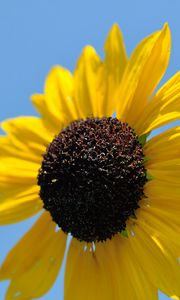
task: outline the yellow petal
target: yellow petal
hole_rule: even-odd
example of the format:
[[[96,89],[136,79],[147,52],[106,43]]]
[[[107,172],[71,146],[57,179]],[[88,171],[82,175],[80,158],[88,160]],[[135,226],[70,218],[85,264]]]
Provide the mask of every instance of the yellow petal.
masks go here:
[[[7,120],[1,123],[1,126],[4,131],[8,134],[8,137],[16,148],[17,148],[21,151],[30,151],[36,154],[41,156],[44,152],[47,146],[51,141],[53,137],[51,133],[46,130],[42,123],[41,119],[34,117],[17,117],[19,118],[11,119]]]
[[[179,286],[180,271],[178,261],[171,251],[171,245],[168,246],[163,244],[160,239],[154,235],[152,228],[147,225],[147,220],[144,221],[144,215],[141,209],[140,209],[136,220],[134,220],[135,225],[133,229],[133,235],[129,239],[132,249],[137,260],[145,271],[150,280],[156,287],[161,289],[161,291],[170,296],[173,295],[180,295],[180,284]]]
[[[120,236],[115,239],[115,248],[114,255],[116,255],[117,260],[116,264],[118,265],[119,271],[119,278],[122,278],[122,290],[124,286],[124,295],[123,299],[131,299],[138,300],[145,299],[149,300],[154,299],[152,300],[158,299],[157,287],[154,286],[147,276],[146,271],[139,263],[136,258],[132,250],[131,243],[129,242],[129,238],[124,238]]]
[[[99,299],[112,300],[117,298],[114,297],[115,289],[112,287],[113,283],[110,276],[108,260],[107,259],[102,251],[100,251],[101,256],[96,253],[90,252],[88,248],[87,251],[84,251],[85,244],[77,241],[73,239],[70,246],[67,259],[65,275],[65,297],[64,295],[65,300],[81,300],[85,299],[89,300],[94,299],[94,300]]]
[[[128,238],[125,238],[117,234],[111,241],[107,241],[104,246],[106,251],[106,260],[107,256],[111,266],[112,273],[111,276],[113,279],[113,274],[115,273],[114,281],[116,286],[115,288],[118,293],[114,299],[130,299],[139,300],[143,299],[152,300],[158,300],[157,289],[149,280],[146,275],[146,271],[142,269],[140,265],[135,258],[130,245]]]
[[[58,127],[60,122],[58,122],[57,118],[54,117],[48,109],[46,103],[45,95],[41,94],[33,94],[31,97],[32,102],[35,107],[37,110],[41,115],[43,124],[44,124],[45,128],[46,128],[52,132],[54,133],[57,132]]]
[[[112,28],[107,37],[105,44],[105,59],[99,74],[98,91],[98,95],[97,104],[99,107],[99,116],[110,116],[114,113],[116,108],[115,97],[115,93],[121,81],[127,62],[127,57],[122,34],[117,24],[114,24]]]
[[[0,185],[1,191],[9,190],[9,186],[16,188],[29,184],[29,187],[37,184],[37,176],[41,165],[42,157],[46,150],[46,148],[52,139],[52,134],[47,131],[43,125],[40,119],[33,117],[21,117],[5,121],[1,124],[2,128],[6,131],[7,135],[0,138]]]
[[[55,225],[52,221],[49,212],[44,212],[32,227],[24,236],[14,247],[9,253],[6,258],[1,267],[0,272],[0,280],[8,279],[12,279],[15,275],[17,277],[27,271],[31,266],[31,265],[35,263],[36,259],[41,256],[41,249],[43,252],[43,246],[47,245],[48,241],[55,229]],[[27,250],[31,249],[31,251]]]
[[[150,160],[148,164],[149,168],[149,169],[153,170],[151,169],[160,170],[172,170],[177,171],[179,170],[180,172],[180,158],[176,159],[173,159],[158,161],[155,163]]]
[[[5,270],[4,273],[8,273],[8,278],[12,279],[6,295],[6,300],[14,299],[15,297],[20,300],[29,299],[40,297],[48,291],[54,282],[58,274],[64,254],[66,243],[66,235],[61,231],[55,232],[55,226],[46,214],[41,217],[41,218],[19,243],[12,251],[7,258],[6,265],[2,265],[2,270]]]
[[[32,216],[38,212],[42,209],[43,204],[40,198],[39,197],[39,188],[37,185],[30,187],[28,186],[23,188],[22,185],[20,188],[16,189],[7,190],[6,192],[1,192],[0,199],[0,224],[3,225],[17,222],[25,219]]]
[[[74,104],[72,100],[73,82],[73,78],[71,73],[67,70],[59,66],[55,66],[55,67],[51,69],[50,73],[48,75],[45,85],[45,96],[47,108],[52,114],[52,115],[57,117],[58,122],[62,122],[68,123],[75,119],[77,119],[76,109]]]
[[[151,227],[154,232],[154,234],[162,239],[163,239],[163,244],[165,248],[165,243],[169,243],[170,246],[171,244],[171,249],[175,248],[175,252],[173,251],[172,251],[176,257],[177,259],[180,255],[180,241],[179,237],[180,233],[180,222],[179,218],[180,210],[180,205],[179,207],[175,207],[171,204],[171,207],[166,206],[163,201],[161,206],[157,199],[151,199],[150,203],[151,203],[149,207],[146,207],[142,208],[143,212],[143,217],[146,223]],[[170,199],[169,199],[169,203],[171,203]]]
[[[148,141],[144,148],[145,154],[148,158],[145,164],[148,171],[154,178],[165,181],[164,186],[168,182],[172,184],[180,184],[180,151],[179,147],[180,139],[180,126],[173,128],[166,131]]]
[[[22,145],[21,144],[22,148],[18,148],[18,147],[14,145],[10,136],[0,136],[0,159],[3,157],[15,157],[19,159],[20,158],[24,160],[32,161],[33,162],[40,163],[42,160],[42,156],[39,155],[39,153],[34,153],[36,152],[32,151],[25,146],[24,148],[24,150]],[[44,148],[44,153],[45,151],[45,146]],[[31,144],[32,146],[32,141]]]
[[[100,67],[101,63],[100,59],[93,48],[91,46],[87,46],[83,51],[78,62],[75,70],[74,79],[74,99],[77,106],[78,113],[79,113],[78,117],[82,118],[93,117],[91,116],[98,117],[97,92],[97,84],[98,68]]]
[[[153,177],[159,180],[163,180],[165,184],[168,183],[175,184],[179,184],[180,176],[180,168],[175,168],[176,165],[171,165],[173,166],[169,166],[166,170],[159,168],[159,170],[157,165],[157,168],[149,168],[148,171]]]
[[[148,103],[144,110],[143,114],[139,120],[136,124],[135,128],[137,133],[140,135],[144,134],[164,125],[173,121],[180,118],[180,72],[179,72],[173,76],[155,95]]]
[[[132,55],[130,59],[125,72],[119,89],[117,93],[117,97],[119,98],[119,105],[117,109],[117,114],[118,118],[129,123],[131,126],[136,128],[136,123],[141,116],[149,98],[155,89],[157,85],[161,79],[167,67],[169,59],[171,41],[169,28],[166,24],[161,32],[152,35],[141,42],[135,50]]]
[[[143,216],[148,214],[147,213],[147,211],[150,215],[150,217],[148,217],[153,219],[153,215],[155,215],[157,217],[159,214],[159,219],[165,221],[167,225],[173,228],[173,225],[179,233],[180,229],[180,219],[179,217],[180,211],[179,207],[175,207],[172,205],[170,209],[164,209],[166,208],[162,206],[162,208],[161,210],[159,206],[158,208],[158,202],[154,199],[152,199],[151,202],[151,206],[149,207],[144,207],[143,210]],[[166,222],[165,220],[166,218]],[[169,200],[170,202],[170,199]]]
[[[180,189],[180,185],[173,182],[174,183],[165,182],[161,179],[156,179],[155,177],[155,179],[148,182],[145,186],[145,195],[150,198],[157,198],[161,200],[162,199],[171,199],[171,203],[174,204],[180,204],[179,199]]]
[[[1,163],[0,166],[0,188],[5,189],[9,187],[11,184],[11,188],[13,186],[21,186],[29,184],[29,186],[36,185],[38,173],[39,167],[40,169],[40,164],[16,158],[12,158],[6,157],[8,158],[0,158]]]
[[[146,164],[147,167],[154,165],[156,165],[156,163],[165,163],[163,162],[178,159],[180,156],[180,146],[179,148],[180,142],[180,126],[179,126],[172,128],[156,136],[151,139],[145,144],[144,151],[145,156],[149,158]]]
[[[48,75],[45,84],[44,95],[36,94],[32,96],[32,100],[37,109],[42,115],[44,123],[48,128],[56,134],[64,127],[72,121],[78,118],[77,114],[75,104],[72,99],[73,85],[73,78],[71,73],[67,70],[59,66],[54,66],[51,70]]]
[[[146,275],[140,267],[137,262],[131,254],[131,250],[127,245],[128,241],[120,237],[115,236],[111,241],[106,241],[106,243],[98,243],[96,246],[96,252],[89,252],[89,244],[86,251],[83,250],[85,243],[83,245],[75,240],[71,244],[68,255],[65,278],[65,300],[71,299],[75,300],[88,299],[86,300],[97,299],[129,299],[140,300],[142,299],[157,300],[157,290],[146,277]]]

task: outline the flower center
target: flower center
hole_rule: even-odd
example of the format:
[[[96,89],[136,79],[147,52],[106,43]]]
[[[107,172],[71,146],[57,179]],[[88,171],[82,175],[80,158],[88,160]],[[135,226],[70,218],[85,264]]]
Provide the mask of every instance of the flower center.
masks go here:
[[[127,219],[135,214],[135,210],[139,207],[139,201],[144,196],[143,188],[146,181],[146,171],[143,164],[144,158],[142,147],[138,140],[138,136],[134,132],[132,128],[125,123],[121,123],[117,118],[89,118],[85,120],[74,121],[59,134],[50,144],[44,156],[41,168],[38,177],[38,183],[41,187],[40,192],[40,196],[44,203],[44,208],[50,212],[53,219],[65,233],[70,233],[79,240],[89,242],[104,241],[111,238],[115,233],[125,231]]]

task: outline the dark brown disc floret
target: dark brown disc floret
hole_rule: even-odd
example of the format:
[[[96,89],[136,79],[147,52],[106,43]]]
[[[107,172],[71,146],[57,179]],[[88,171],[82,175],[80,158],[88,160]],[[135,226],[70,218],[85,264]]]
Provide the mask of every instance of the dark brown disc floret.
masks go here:
[[[122,123],[116,118],[104,118],[89,118],[85,120],[74,121],[59,134],[51,143],[48,147],[43,159],[41,168],[38,177],[38,183],[40,186],[40,196],[44,203],[44,208],[49,211],[53,219],[65,233],[71,233],[71,235],[81,241],[91,242],[102,241],[109,239],[118,232],[122,232],[126,227],[126,222],[129,217],[135,214],[135,210],[139,207],[139,202],[144,195],[143,191],[146,180],[146,171],[143,164],[144,158],[142,147],[133,129],[126,123]]]

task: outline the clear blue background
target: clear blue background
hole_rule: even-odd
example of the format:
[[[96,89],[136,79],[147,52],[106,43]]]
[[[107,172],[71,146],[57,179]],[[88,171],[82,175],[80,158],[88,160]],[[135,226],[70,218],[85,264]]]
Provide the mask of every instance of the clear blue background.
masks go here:
[[[77,58],[85,44],[91,44],[95,47],[100,55],[103,55],[103,43],[107,33],[114,22],[118,22],[124,34],[127,50],[129,54],[136,44],[145,36],[162,27],[164,22],[168,22],[172,31],[173,43],[171,62],[167,72],[163,81],[167,79],[180,68],[180,20],[179,16],[180,6],[180,0],[153,0],[149,1],[139,0],[113,0],[109,1],[103,0],[93,0],[89,1],[75,0],[68,1],[54,0],[0,0],[0,120],[19,115],[34,115],[36,113],[29,100],[29,96],[35,92],[42,92],[44,79],[50,68],[55,64],[59,64],[73,70]],[[10,225],[6,227],[0,227],[0,264],[7,253],[15,243],[31,226],[36,218],[33,218],[15,225]],[[52,300],[63,300],[63,277],[61,273],[52,290],[41,299]],[[7,287],[7,283],[0,283],[0,300],[4,299],[5,288]],[[165,295],[159,294],[159,299],[168,299]]]

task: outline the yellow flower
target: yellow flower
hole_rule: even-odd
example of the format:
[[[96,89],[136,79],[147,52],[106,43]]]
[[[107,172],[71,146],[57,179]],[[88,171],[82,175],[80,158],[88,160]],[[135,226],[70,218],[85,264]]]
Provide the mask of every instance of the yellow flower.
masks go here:
[[[103,62],[92,47],[88,46],[84,49],[73,75],[65,69],[56,65],[50,72],[45,83],[44,94],[33,94],[32,101],[42,117],[20,117],[2,122],[1,127],[8,135],[0,137],[0,225],[8,224],[20,221],[42,211],[41,215],[35,224],[8,254],[0,270],[0,280],[11,279],[5,300],[26,300],[40,297],[50,289],[58,274],[64,256],[68,234],[72,235],[66,261],[64,296],[64,300],[115,300],[124,299],[151,300],[158,299],[158,289],[174,299],[180,298],[180,272],[178,260],[180,253],[180,213],[179,182],[180,174],[179,163],[180,127],[173,127],[152,138],[146,139],[153,130],[180,118],[180,72],[176,73],[157,93],[155,90],[165,72],[169,61],[171,42],[170,32],[168,26],[144,39],[137,47],[128,60],[121,33],[117,25],[113,25],[105,43],[105,58]]]

